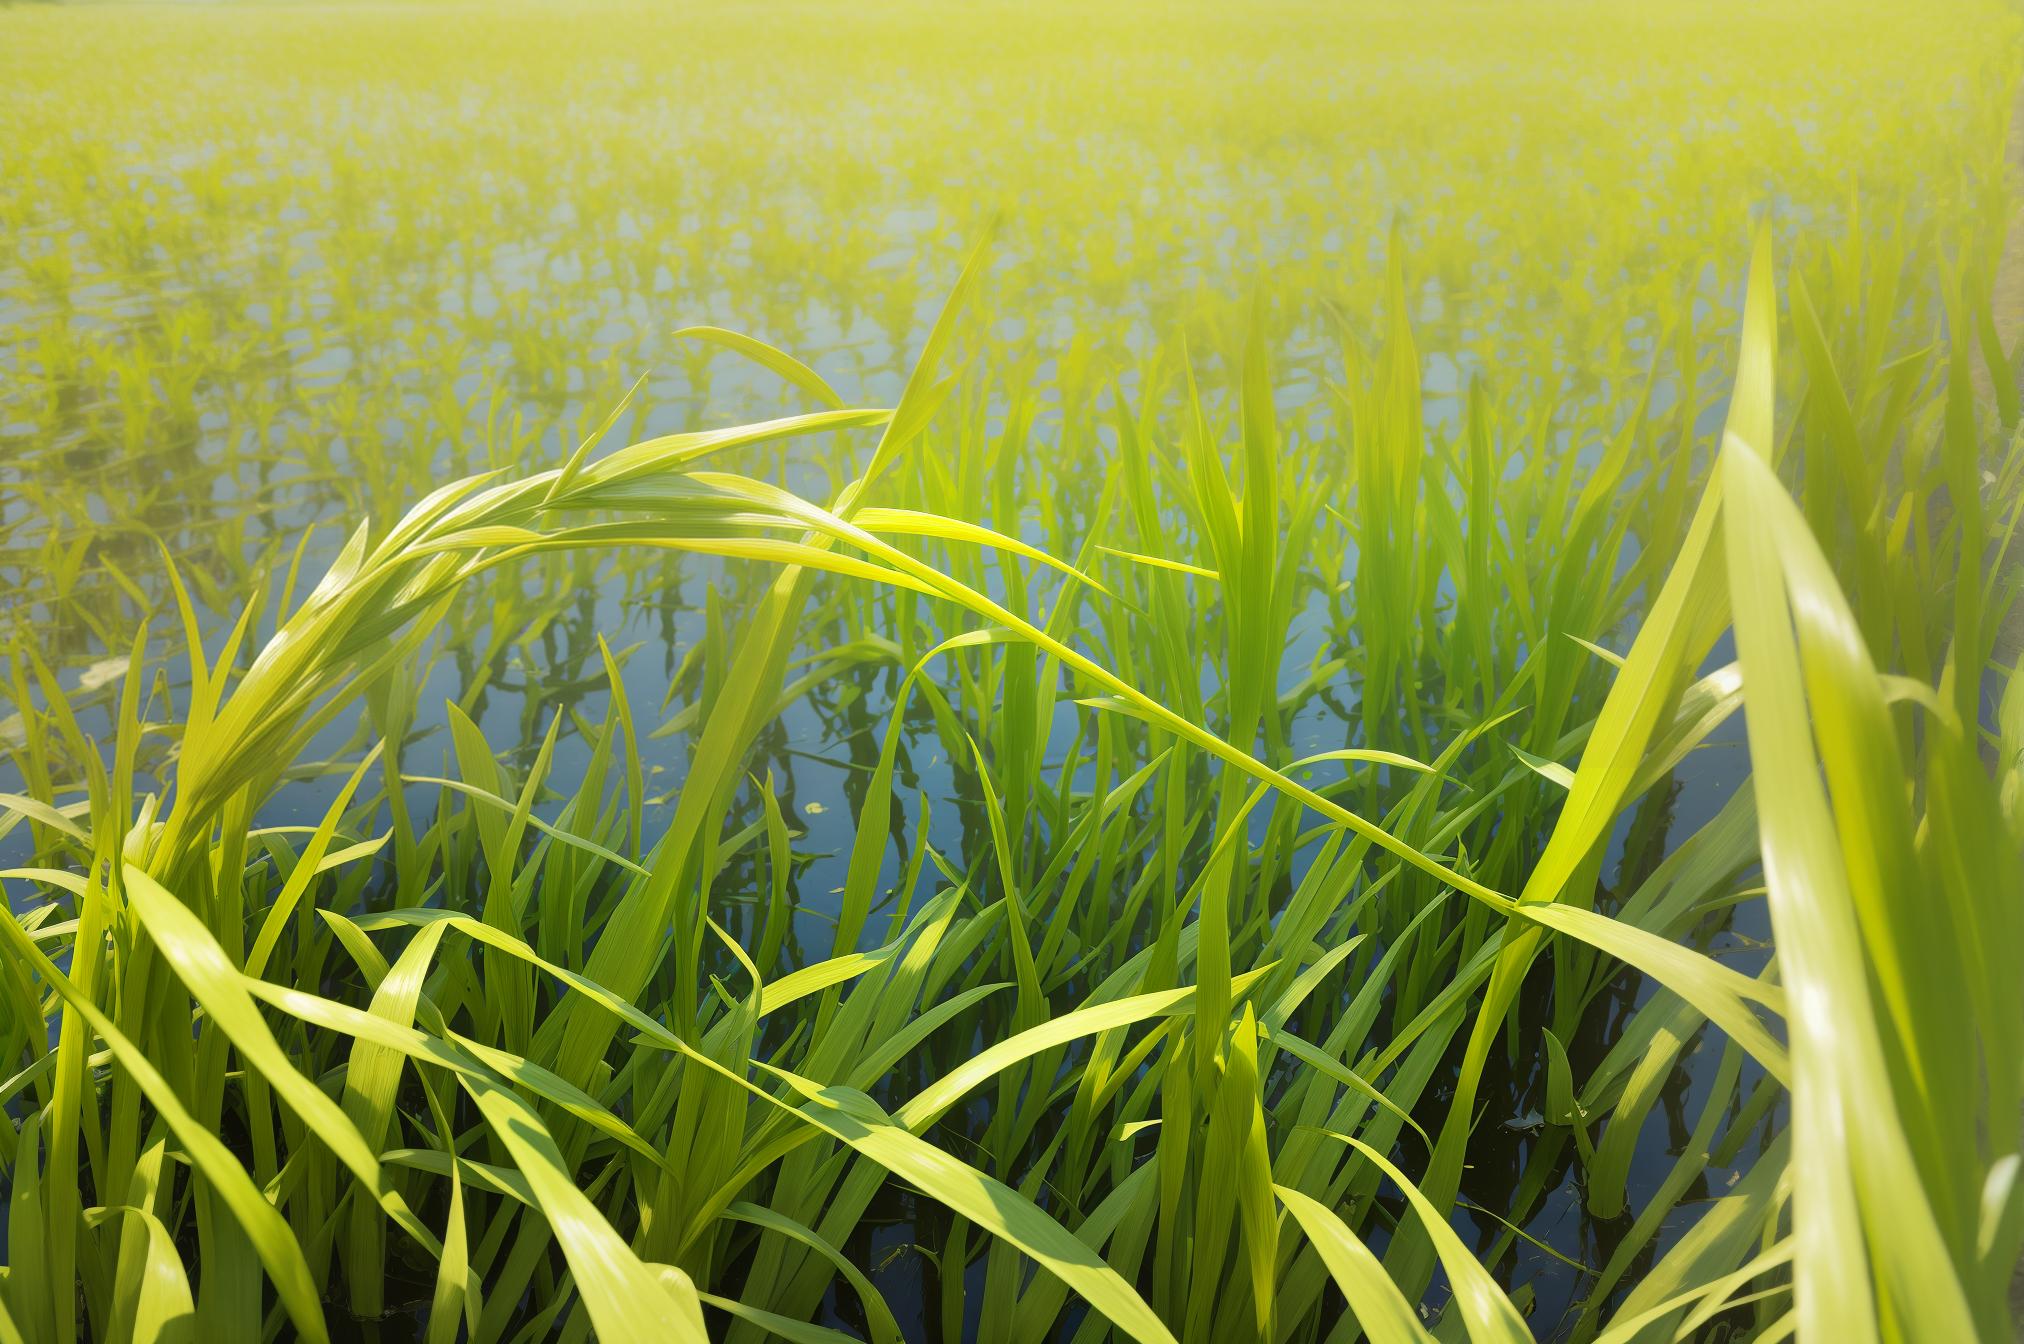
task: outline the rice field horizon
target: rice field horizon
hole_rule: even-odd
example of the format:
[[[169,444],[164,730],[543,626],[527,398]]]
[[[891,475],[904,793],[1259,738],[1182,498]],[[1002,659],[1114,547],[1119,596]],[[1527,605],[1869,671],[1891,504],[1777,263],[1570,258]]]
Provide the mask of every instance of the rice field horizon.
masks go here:
[[[137,1339],[986,1341],[993,1344],[2012,1339],[2024,1219],[2024,649],[2024,452],[2013,157],[2024,17],[2000,0],[1473,4],[711,4],[39,5],[0,7],[0,1185],[0,1344]]]

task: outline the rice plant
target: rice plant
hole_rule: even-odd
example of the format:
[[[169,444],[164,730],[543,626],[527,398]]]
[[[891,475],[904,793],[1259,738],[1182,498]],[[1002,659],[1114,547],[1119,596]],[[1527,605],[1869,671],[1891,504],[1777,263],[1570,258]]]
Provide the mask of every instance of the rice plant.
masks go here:
[[[7,585],[0,1012],[0,1342],[120,1339],[1300,1341],[2007,1338],[2024,1228],[2024,982],[2024,681],[2017,674],[2024,463],[2011,317],[1995,307],[2021,25],[1993,4],[1930,15],[1794,4],[1113,11],[264,9],[0,12],[0,151],[1,575]]]

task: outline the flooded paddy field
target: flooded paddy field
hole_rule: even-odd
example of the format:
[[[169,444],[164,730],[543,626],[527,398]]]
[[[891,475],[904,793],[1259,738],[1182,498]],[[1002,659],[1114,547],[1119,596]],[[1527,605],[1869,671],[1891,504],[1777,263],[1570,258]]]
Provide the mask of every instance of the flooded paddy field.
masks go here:
[[[1318,1341],[1997,1338],[2018,1237],[2020,779],[2024,685],[2014,677],[2020,390],[1989,302],[2002,260],[2020,24],[2002,5],[1687,4],[1492,6],[1417,6],[261,6],[0,8],[0,1038],[1,1340],[153,1338]]]

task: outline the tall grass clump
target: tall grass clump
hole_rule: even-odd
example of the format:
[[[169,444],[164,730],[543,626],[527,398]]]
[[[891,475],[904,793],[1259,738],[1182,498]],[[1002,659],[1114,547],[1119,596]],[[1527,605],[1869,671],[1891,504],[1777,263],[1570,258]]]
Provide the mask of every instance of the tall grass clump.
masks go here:
[[[48,192],[3,188],[7,440],[0,532],[8,580],[0,934],[0,1342],[144,1339],[1261,1341],[2006,1339],[2024,1231],[2024,679],[2017,675],[2024,470],[2014,336],[1995,304],[2019,24],[1965,3],[1955,25],[1802,5],[1355,13],[1360,31],[1314,9],[1107,15],[691,15],[289,11],[0,16],[47,65],[0,99],[34,134],[0,153]],[[215,107],[137,105],[170,74],[140,39],[220,33]],[[131,79],[101,110],[78,105],[80,33]],[[987,86],[1056,70],[1015,128],[948,70]],[[947,184],[988,170],[1008,208],[988,225]],[[86,208],[120,174],[154,192],[152,212]],[[696,78],[673,109],[641,72],[657,55]],[[363,141],[334,148],[309,119],[337,109]],[[1368,90],[1321,79],[1358,42]],[[1361,114],[1370,155],[1322,172]],[[1412,118],[1446,105],[1455,135],[1423,137]],[[1641,70],[1671,101],[1608,85]]]

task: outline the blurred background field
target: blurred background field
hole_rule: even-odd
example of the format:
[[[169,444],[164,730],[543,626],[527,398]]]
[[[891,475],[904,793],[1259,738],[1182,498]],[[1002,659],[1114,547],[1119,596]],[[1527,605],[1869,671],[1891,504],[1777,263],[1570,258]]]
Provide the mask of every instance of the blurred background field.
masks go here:
[[[2006,118],[2007,16],[1973,4],[1934,14],[1897,5],[1269,7],[871,7],[491,8],[23,8],[8,12],[0,250],[9,593],[58,638],[101,642],[139,613],[105,562],[146,588],[157,535],[228,593],[314,521],[388,515],[452,473],[554,461],[645,372],[625,428],[637,433],[773,414],[780,389],[670,332],[706,321],[773,341],[867,404],[892,397],[968,246],[1003,217],[969,351],[981,381],[1028,383],[1047,414],[1030,452],[1042,476],[1065,456],[1057,423],[1144,377],[1187,336],[1214,362],[1253,294],[1268,296],[1288,409],[1324,415],[1343,359],[1331,309],[1360,338],[1377,333],[1390,230],[1402,239],[1436,418],[1482,368],[1499,396],[1571,439],[1633,403],[1627,390],[1652,369],[1672,388],[1683,356],[1724,368],[1751,216],[1764,212],[1814,271],[1850,236],[1888,250],[1890,329],[1911,346],[1933,323],[1926,255],[1985,265]]]

